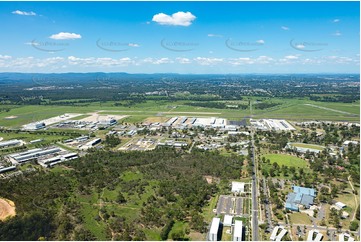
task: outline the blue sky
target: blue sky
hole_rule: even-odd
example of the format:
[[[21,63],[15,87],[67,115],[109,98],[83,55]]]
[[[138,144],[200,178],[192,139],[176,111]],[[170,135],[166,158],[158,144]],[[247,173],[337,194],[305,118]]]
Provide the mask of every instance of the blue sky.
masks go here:
[[[0,19],[3,36],[0,40],[0,72],[92,72],[96,71],[140,73],[248,73],[359,73],[360,45],[359,2],[2,2],[0,10]]]

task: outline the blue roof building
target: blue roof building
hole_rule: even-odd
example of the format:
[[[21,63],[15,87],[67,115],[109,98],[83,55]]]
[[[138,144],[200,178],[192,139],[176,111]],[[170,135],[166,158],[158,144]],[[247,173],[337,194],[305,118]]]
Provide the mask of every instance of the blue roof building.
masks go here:
[[[299,211],[299,206],[302,205],[306,208],[308,208],[314,203],[314,199],[316,195],[316,191],[314,189],[296,186],[293,186],[293,192],[289,193],[286,200],[285,208],[288,210],[295,211]]]
[[[301,187],[297,186],[293,186],[293,191],[296,193],[300,193],[304,195],[309,195],[315,197],[316,195],[316,191],[314,189],[310,188]]]

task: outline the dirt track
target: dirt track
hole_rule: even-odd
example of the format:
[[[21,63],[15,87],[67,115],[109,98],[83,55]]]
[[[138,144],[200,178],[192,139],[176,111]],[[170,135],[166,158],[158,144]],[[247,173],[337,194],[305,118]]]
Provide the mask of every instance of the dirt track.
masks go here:
[[[4,220],[8,217],[11,216],[15,216],[16,212],[15,211],[15,206],[14,202],[11,201],[6,199],[0,199],[0,220]]]

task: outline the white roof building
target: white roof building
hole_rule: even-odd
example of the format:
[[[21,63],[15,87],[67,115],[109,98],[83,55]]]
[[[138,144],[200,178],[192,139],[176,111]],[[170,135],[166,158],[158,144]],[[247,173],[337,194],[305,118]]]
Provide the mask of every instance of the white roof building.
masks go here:
[[[345,219],[349,217],[349,213],[345,211],[342,211],[342,213],[341,218]]]
[[[223,224],[225,226],[232,226],[232,224],[233,216],[229,215],[225,215],[224,217]]]
[[[347,207],[345,206],[347,205],[341,202],[336,202],[335,205],[340,209]]]
[[[245,183],[243,182],[232,182],[232,186],[231,191],[234,192],[240,193],[244,193],[244,187]]]
[[[282,228],[281,232],[278,234],[275,240],[276,241],[281,241],[281,240],[285,234],[287,234],[288,231],[284,228]]]
[[[280,229],[282,228],[280,226],[276,226],[273,230],[270,237],[270,240],[274,241],[276,239],[278,232],[279,228]]]
[[[24,129],[27,130],[36,130],[45,128],[46,126],[44,122],[37,122],[35,123],[30,123],[23,126]]]
[[[243,227],[242,229],[243,225],[243,224],[241,220],[235,220],[234,231],[233,237],[233,241],[242,241]]]
[[[13,146],[18,145],[22,143],[20,140],[14,139],[13,140],[1,141],[0,144],[0,148],[11,146]]]
[[[357,141],[353,141],[348,140],[344,141],[343,145],[346,146],[348,146],[350,144],[356,145],[359,143]]]
[[[218,237],[218,233],[220,222],[220,218],[214,218],[213,217],[212,222],[209,233],[209,241],[217,241]]]

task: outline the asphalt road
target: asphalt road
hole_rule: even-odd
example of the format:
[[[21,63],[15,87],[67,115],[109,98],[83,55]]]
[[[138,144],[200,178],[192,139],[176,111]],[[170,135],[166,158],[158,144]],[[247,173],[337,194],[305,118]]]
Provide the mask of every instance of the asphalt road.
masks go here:
[[[251,143],[252,146],[251,149],[252,158],[251,156],[253,168],[252,171],[252,240],[255,241],[259,241],[259,236],[258,217],[258,209],[257,182],[257,177],[256,172],[257,166],[255,160],[254,140],[254,131],[252,128],[251,133],[251,139],[252,137]]]

